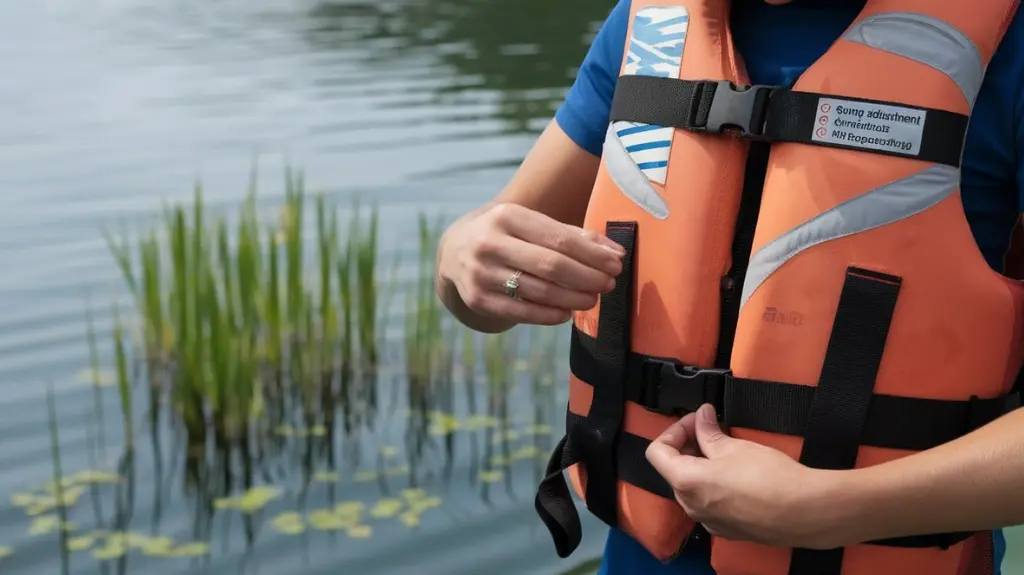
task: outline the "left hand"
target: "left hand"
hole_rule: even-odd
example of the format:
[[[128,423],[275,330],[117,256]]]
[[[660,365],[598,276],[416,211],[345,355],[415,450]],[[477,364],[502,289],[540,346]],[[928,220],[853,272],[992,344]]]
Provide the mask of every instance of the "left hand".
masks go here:
[[[744,540],[780,547],[828,548],[840,546],[828,517],[832,505],[825,494],[826,483],[838,472],[818,470],[804,466],[778,450],[756,443],[729,437],[719,427],[713,406],[705,404],[698,412],[688,414],[670,427],[648,447],[646,457],[673,488],[676,499],[690,517],[703,524],[712,535],[735,540]]]

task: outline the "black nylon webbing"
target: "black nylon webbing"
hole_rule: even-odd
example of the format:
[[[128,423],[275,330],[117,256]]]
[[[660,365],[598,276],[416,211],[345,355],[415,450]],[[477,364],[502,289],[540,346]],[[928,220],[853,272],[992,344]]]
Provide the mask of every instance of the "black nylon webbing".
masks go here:
[[[704,371],[709,374],[704,382],[719,381],[707,388],[722,387],[720,394],[701,387],[697,377],[686,380],[677,375],[680,369],[673,361],[633,352],[627,361],[627,371],[630,384],[626,390],[626,399],[649,409],[663,408],[663,412],[680,415],[695,410],[704,402],[712,402],[728,426],[802,437],[807,426],[815,388],[796,384],[733,377],[726,372]],[[1006,396],[962,401],[920,398],[875,394],[871,400],[861,440],[861,445],[914,451],[922,451],[954,440],[1016,408],[1018,404],[1017,392]],[[595,339],[573,328],[570,346],[570,370],[583,383],[592,383],[604,377],[594,357]]]
[[[816,121],[820,117],[819,98],[826,97],[853,102],[888,103],[870,100],[787,90],[776,90],[769,99],[766,125],[762,136],[772,141],[793,142],[864,151],[902,157],[911,157],[932,162],[959,167],[964,138],[968,124],[969,116],[939,109],[932,109],[896,103],[890,105],[926,111],[926,116],[920,142],[920,148],[917,154],[904,153],[824,142],[812,140],[810,136],[819,126]],[[879,132],[878,136],[884,140],[888,134]]]
[[[634,279],[633,269],[637,227],[635,222],[607,222],[605,236],[624,247],[622,269],[611,292],[601,296],[598,329],[592,357],[603,377],[593,382],[593,397],[589,412],[585,418],[567,420],[567,432],[550,458],[546,475],[539,486],[535,500],[535,509],[548,528],[560,557],[566,557],[574,551],[581,539],[580,521],[563,474],[564,469],[573,463],[582,463],[587,475],[585,499],[588,509],[609,526],[618,524],[618,492],[619,468],[623,463],[631,470],[639,470],[642,466],[634,463],[632,458],[643,457],[646,447],[621,430],[626,401]],[[619,454],[624,452],[626,456],[620,460]]]
[[[582,463],[587,466],[580,446],[573,441],[574,431],[577,427],[586,424],[584,417],[567,411],[566,432],[555,448],[550,457],[535,499],[535,509],[549,530],[559,557],[568,557],[578,546],[582,538],[581,521],[563,473],[574,464]],[[615,446],[615,465],[618,479],[626,482],[674,502],[674,495],[669,485],[646,460],[645,454],[650,441],[642,437],[621,431]]]
[[[686,129],[696,129],[706,125],[717,86],[714,82],[701,82],[678,80],[663,83],[658,77],[641,75],[623,75],[617,80],[610,111],[610,121],[628,120],[666,127],[670,126]]]
[[[615,446],[621,428],[625,406],[625,389],[627,385],[627,361],[630,348],[630,328],[632,312],[633,264],[634,245],[636,236],[636,223],[610,222],[606,226],[605,236],[623,246],[625,253],[622,262],[622,270],[612,291],[601,296],[595,358],[606,376],[593,385],[593,398],[585,424],[574,427],[574,442],[578,444],[587,469],[586,504],[591,512],[611,527],[617,525],[617,473],[615,457]]]
[[[959,167],[969,118],[965,115],[939,109],[919,107],[901,103],[799,91],[773,86],[736,86],[726,81],[686,80],[649,76],[625,75],[617,80],[610,116],[611,121],[629,121],[676,128],[692,131],[719,133],[727,129],[757,140],[799,143],[916,159]],[[876,121],[876,129],[859,129],[859,134],[872,136],[873,142],[846,139],[851,143],[815,140],[812,135],[824,125],[817,123],[822,113],[819,104],[820,97],[855,103],[865,103],[892,106],[926,113],[920,136],[920,146],[916,153],[911,150],[900,150],[893,142],[901,139],[893,137]],[[848,138],[855,130],[841,129]],[[854,115],[843,119],[856,120]]]
[[[900,277],[849,267],[839,301],[836,316],[818,384],[811,404],[799,462],[812,468],[842,470],[855,467],[864,428],[901,283]],[[789,575],[841,575],[844,548],[821,550],[793,549]]]

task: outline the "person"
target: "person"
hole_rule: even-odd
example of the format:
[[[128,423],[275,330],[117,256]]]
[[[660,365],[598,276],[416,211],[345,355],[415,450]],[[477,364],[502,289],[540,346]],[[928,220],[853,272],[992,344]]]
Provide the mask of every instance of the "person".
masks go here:
[[[729,437],[720,430],[708,405],[668,429],[647,451],[648,460],[675,488],[677,501],[715,534],[773,545],[816,548],[845,546],[864,541],[927,532],[992,531],[993,573],[998,573],[1006,549],[1001,527],[1024,523],[1024,411],[1017,410],[953,442],[881,465],[848,471],[824,471],[809,468],[770,448]],[[621,249],[605,237],[581,229],[598,166],[627,30],[630,0],[619,0],[595,37],[567,97],[507,185],[494,199],[460,218],[446,230],[439,243],[436,286],[439,297],[459,321],[480,332],[500,332],[518,324],[556,325],[568,321],[573,310],[589,309],[612,287],[621,267]],[[966,215],[979,248],[991,266],[1000,271],[1022,208],[1024,135],[1024,16],[1018,14],[991,62],[973,112],[962,161],[961,192]],[[732,0],[731,28],[753,84],[789,85],[843,33],[864,6],[864,0]],[[662,564],[624,533],[610,529],[600,573],[606,575],[629,573],[700,575],[712,573],[707,550],[686,551],[671,563]],[[520,269],[518,299],[508,297],[501,286]]]

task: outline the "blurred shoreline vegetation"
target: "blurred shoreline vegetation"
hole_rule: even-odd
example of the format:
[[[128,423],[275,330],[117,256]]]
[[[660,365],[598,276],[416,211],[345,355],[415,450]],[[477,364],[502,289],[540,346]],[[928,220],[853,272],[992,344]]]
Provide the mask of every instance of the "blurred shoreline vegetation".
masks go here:
[[[251,517],[291,488],[284,476],[298,467],[304,477],[297,498],[301,508],[312,483],[328,484],[332,506],[301,513],[289,507],[267,520],[274,531],[295,535],[308,529],[343,530],[354,540],[373,534],[365,518],[395,519],[412,529],[425,511],[442,506],[442,500],[426,491],[433,479],[452,480],[457,441],[468,441],[470,482],[488,503],[491,488],[501,483],[513,498],[512,466],[530,463],[533,485],[542,478],[558,409],[553,395],[562,339],[555,328],[520,327],[503,334],[483,335],[470,331],[452,319],[434,293],[434,260],[444,220],[419,213],[411,262],[398,251],[386,268],[379,259],[379,208],[354,199],[346,222],[323,193],[307,194],[303,174],[287,168],[283,203],[272,222],[259,218],[255,172],[234,220],[211,209],[197,183],[191,201],[164,205],[156,224],[136,234],[102,232],[131,298],[131,311],[112,302],[112,357],[102,358],[91,296],[85,302],[89,361],[86,377],[94,391],[95,430],[89,427],[92,469],[62,476],[54,399],[49,400],[55,476],[41,494],[22,493],[14,503],[34,518],[36,533],[60,532],[62,553],[90,550],[97,559],[116,559],[134,547],[151,556],[192,556],[208,554],[212,516],[217,512],[241,512],[248,542],[255,532]],[[135,485],[134,463],[139,437],[150,438],[155,479],[154,505],[158,512],[166,458],[182,454],[184,495],[195,498],[195,524],[190,540],[178,546],[169,539],[127,531]],[[108,439],[104,435],[103,389],[115,388],[124,443],[114,471],[103,471]],[[82,532],[67,513],[85,493],[92,493],[97,528]],[[114,515],[105,521],[96,491],[106,483],[117,487]],[[379,484],[384,496],[375,502],[345,491],[354,483]],[[402,427],[401,446],[376,444],[382,426]],[[165,455],[161,435],[169,430],[180,449]],[[334,501],[336,489],[355,500]],[[395,496],[387,481],[401,482]],[[400,269],[413,277],[398,281]]]

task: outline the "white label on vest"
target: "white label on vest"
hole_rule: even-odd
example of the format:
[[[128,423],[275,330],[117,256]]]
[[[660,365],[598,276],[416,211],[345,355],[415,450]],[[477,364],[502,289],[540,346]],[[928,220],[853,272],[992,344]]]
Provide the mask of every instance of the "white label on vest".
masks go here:
[[[927,111],[898,106],[822,97],[818,101],[817,115],[811,138],[815,141],[916,156],[919,152]]]

